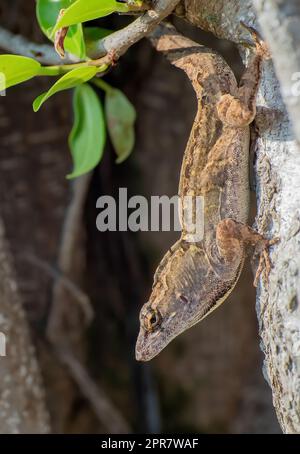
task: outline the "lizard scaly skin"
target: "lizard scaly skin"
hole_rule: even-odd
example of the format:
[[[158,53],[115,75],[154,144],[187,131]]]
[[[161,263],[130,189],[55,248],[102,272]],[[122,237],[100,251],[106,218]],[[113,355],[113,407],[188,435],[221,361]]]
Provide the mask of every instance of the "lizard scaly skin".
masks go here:
[[[202,241],[194,242],[187,241],[187,233],[183,227],[180,240],[170,249],[161,262],[155,274],[153,287],[149,301],[142,307],[140,315],[140,331],[136,346],[136,359],[144,361],[148,361],[158,354],[171,340],[207,316],[222,303],[233,289],[241,273],[246,253],[246,244],[256,245],[262,258],[269,265],[265,250],[271,244],[247,225],[249,202],[248,164],[249,154],[249,125],[255,117],[255,101],[260,77],[262,62],[267,52],[263,43],[259,41],[253,30],[249,28],[256,42],[256,50],[238,86],[231,69],[219,55],[181,35],[172,26],[160,25],[152,36],[151,40],[158,51],[165,53],[169,61],[175,66],[185,71],[195,90],[198,103],[197,113],[185,152],[180,176],[179,195],[182,200],[187,195],[204,197],[204,236]]]

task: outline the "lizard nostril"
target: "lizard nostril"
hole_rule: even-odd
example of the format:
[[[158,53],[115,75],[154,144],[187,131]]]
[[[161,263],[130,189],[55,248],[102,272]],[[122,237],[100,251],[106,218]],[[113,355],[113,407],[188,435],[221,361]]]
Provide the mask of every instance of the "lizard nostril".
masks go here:
[[[187,302],[188,304],[188,300],[187,297],[183,296],[185,295],[180,295],[179,298],[182,302],[186,304]]]

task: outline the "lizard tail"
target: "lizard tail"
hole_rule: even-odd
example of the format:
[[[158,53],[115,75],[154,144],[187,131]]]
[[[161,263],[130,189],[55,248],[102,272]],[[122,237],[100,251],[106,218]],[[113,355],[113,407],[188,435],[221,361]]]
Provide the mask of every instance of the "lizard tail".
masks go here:
[[[204,49],[208,51],[207,49],[179,33],[174,26],[169,23],[165,22],[159,24],[149,37],[150,41],[156,50],[164,54],[171,64],[185,71],[191,80],[193,74],[188,71],[189,61],[188,56],[202,53]]]
[[[183,70],[187,75],[193,85],[197,95],[199,91],[199,79],[204,80],[208,80],[217,74],[217,68],[225,66],[224,65],[222,58],[212,50],[195,42],[179,33],[174,26],[168,23],[160,23],[149,37],[150,41],[156,50],[164,54],[171,64]],[[230,77],[230,73],[228,72],[228,77]],[[198,76],[200,72],[202,76]]]

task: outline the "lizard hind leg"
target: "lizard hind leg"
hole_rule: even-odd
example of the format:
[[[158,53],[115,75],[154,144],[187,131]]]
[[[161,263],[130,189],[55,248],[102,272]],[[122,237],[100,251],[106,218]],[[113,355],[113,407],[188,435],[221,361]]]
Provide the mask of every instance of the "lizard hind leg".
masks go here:
[[[271,269],[271,264],[268,252],[269,247],[278,242],[278,238],[269,240],[247,225],[229,218],[221,221],[219,223],[216,230],[216,242],[220,256],[230,265],[235,259],[245,256],[246,246],[250,246],[254,247],[254,256],[259,255],[259,262],[253,284],[256,288],[260,275],[263,273],[265,280],[268,276]]]
[[[216,241],[217,247],[219,254],[224,261],[229,264],[238,259],[244,255],[244,249],[243,244],[240,240],[237,234],[237,227],[236,222],[231,219],[224,219],[219,222],[217,226],[216,233]]]

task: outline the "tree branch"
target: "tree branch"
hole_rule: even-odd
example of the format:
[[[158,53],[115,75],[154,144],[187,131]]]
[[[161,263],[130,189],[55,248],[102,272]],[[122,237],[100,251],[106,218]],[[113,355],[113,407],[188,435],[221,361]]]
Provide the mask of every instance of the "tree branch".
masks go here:
[[[147,35],[164,19],[171,13],[179,2],[179,0],[157,0],[153,8],[143,14],[129,25],[122,29],[97,42],[91,47],[87,51],[89,58],[98,59],[106,55],[111,55],[113,59],[117,59],[127,52],[129,48]],[[68,55],[62,60],[52,46],[35,44],[21,36],[16,36],[10,32],[0,27],[0,48],[10,52],[34,58],[43,64],[60,65],[77,62],[80,60]]]
[[[41,382],[40,374],[32,343],[30,337],[27,322],[18,291],[11,258],[6,242],[4,228],[0,218],[0,320],[1,344],[6,337],[6,356],[0,358],[0,434],[34,433],[38,434],[50,432],[49,417],[46,409],[44,392]],[[0,353],[3,354],[3,348]]]
[[[92,175],[93,174],[89,173],[74,180],[72,187],[72,195],[65,217],[57,263],[58,268],[61,274],[54,282],[51,309],[49,316],[47,330],[47,338],[54,344],[68,340],[68,335],[72,337],[73,333],[66,333],[64,326],[64,320],[70,309],[65,293],[66,287],[63,277],[64,276],[75,282],[78,280],[78,271],[80,275],[82,271],[82,260],[76,259],[79,251],[84,242],[82,237],[84,229],[83,222],[83,217],[84,207]],[[80,317],[79,324],[75,330],[78,336],[85,327]],[[86,320],[88,324],[90,316]],[[71,301],[73,305],[73,299]]]
[[[75,62],[68,56],[62,60],[53,47],[49,45],[37,44],[33,43],[24,37],[19,35],[15,35],[2,27],[0,27],[0,47],[4,50],[13,54],[18,54],[32,58],[34,58],[41,63],[46,65],[54,65],[65,64]]]
[[[79,360],[74,356],[70,350],[56,347],[55,352],[60,360],[68,369],[71,376],[84,396],[90,404],[98,419],[110,434],[126,434],[131,433],[131,428],[123,416],[108,398],[105,392],[95,383]]]
[[[179,0],[157,0],[153,9],[148,11],[126,27],[106,37],[98,42],[93,48],[89,50],[89,55],[93,58],[98,58],[106,54],[113,54],[114,57],[118,58],[126,53],[129,48],[143,38],[153,31],[154,28],[171,13],[179,2]]]

